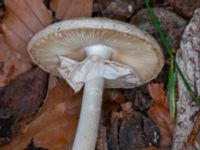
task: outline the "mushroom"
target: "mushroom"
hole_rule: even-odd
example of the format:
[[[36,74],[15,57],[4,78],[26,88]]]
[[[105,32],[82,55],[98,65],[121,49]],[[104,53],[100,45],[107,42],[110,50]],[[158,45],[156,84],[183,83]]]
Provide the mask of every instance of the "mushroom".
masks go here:
[[[80,19],[75,19],[59,22],[49,26],[35,35],[28,44],[28,51],[33,61],[46,71],[52,74],[65,79],[77,93],[84,84],[84,91],[80,116],[79,122],[73,146],[73,150],[94,150],[96,142],[101,110],[103,90],[104,86],[108,88],[133,88],[148,82],[157,76],[163,67],[163,54],[161,49],[157,42],[149,35],[130,24],[114,20],[103,18],[78,18]]]

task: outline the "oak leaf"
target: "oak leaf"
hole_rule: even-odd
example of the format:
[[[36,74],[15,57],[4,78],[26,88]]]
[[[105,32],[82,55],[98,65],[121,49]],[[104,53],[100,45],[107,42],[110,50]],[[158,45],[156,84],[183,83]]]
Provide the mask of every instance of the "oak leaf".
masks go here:
[[[28,42],[33,35],[45,27],[52,22],[52,13],[51,11],[47,9],[42,0],[5,0],[4,3],[5,3],[6,11],[5,17],[2,25],[2,29],[9,47],[13,48],[12,49],[20,54],[21,59],[31,62],[31,61],[27,52],[27,46]]]
[[[84,17],[90,17],[92,13],[92,8],[93,0],[61,0],[52,0],[51,3],[51,7],[55,12],[56,18],[60,20],[63,20],[71,18]]]
[[[160,146],[162,147],[166,147],[171,145],[172,144],[173,128],[173,123],[170,119],[169,114],[169,109],[165,101],[165,95],[164,86],[163,84],[151,83],[147,85],[149,86],[148,87],[149,93],[153,101],[153,105],[151,107],[148,111],[148,114],[153,120],[156,124],[160,131]]]

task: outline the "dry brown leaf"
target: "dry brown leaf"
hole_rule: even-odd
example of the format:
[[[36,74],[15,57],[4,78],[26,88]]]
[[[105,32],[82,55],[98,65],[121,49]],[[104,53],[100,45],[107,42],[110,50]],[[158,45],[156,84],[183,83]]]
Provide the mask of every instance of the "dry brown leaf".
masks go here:
[[[150,83],[152,84],[148,84],[148,88],[149,92],[150,95],[153,100],[153,104],[149,110],[148,109],[148,114],[153,120],[156,124],[160,131],[160,146],[162,147],[166,147],[172,144],[172,140],[173,132],[172,134],[173,128],[173,124],[170,119],[168,113],[169,115],[169,109],[165,102],[164,97],[165,94],[164,89],[164,85],[162,84]]]
[[[20,56],[22,59],[30,62],[31,61],[27,52],[27,46],[28,42],[33,35],[40,30],[52,22],[52,12],[46,8],[43,2],[43,0],[36,0],[32,1],[28,0],[5,0],[6,13],[5,16],[2,26],[5,37],[9,47],[18,52],[19,52]]]
[[[56,15],[56,18],[60,20],[63,20],[71,18],[83,17],[87,17],[91,16],[92,12],[92,8],[93,0],[52,0],[51,3],[51,8],[55,11]]]
[[[2,34],[0,34],[0,87],[2,87],[6,85],[13,79],[20,74],[26,71],[32,67],[30,64],[19,59],[18,54],[15,52],[11,51],[6,43],[4,38]]]
[[[82,94],[81,93],[74,95],[72,90],[64,81],[51,76],[50,79],[48,95],[45,103],[42,107],[40,111],[34,120],[25,126],[18,135],[10,144],[0,148],[3,150],[21,150],[25,148],[30,142],[32,138],[34,142],[35,146],[40,147],[46,148],[52,150],[71,150],[71,145],[73,141],[78,120],[79,112],[80,112],[81,100]]]

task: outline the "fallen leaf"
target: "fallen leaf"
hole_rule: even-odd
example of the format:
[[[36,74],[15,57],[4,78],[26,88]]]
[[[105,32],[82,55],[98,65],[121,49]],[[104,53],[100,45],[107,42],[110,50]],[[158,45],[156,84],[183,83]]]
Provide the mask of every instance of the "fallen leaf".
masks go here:
[[[148,86],[149,93],[153,101],[153,104],[148,111],[148,114],[153,120],[156,124],[160,131],[160,146],[162,147],[166,147],[171,145],[172,144],[173,130],[173,122],[170,120],[169,115],[169,109],[165,101],[165,93],[163,84],[150,83]]]
[[[55,12],[56,18],[60,20],[63,20],[71,18],[84,17],[90,17],[92,13],[92,8],[93,0],[61,0],[52,0],[51,3],[51,7]]]
[[[5,0],[4,3],[5,3],[6,11],[5,17],[2,25],[3,31],[4,34],[9,47],[10,47],[14,50],[19,53],[22,60],[27,60],[25,61],[31,62],[30,58],[27,52],[27,46],[28,42],[33,35],[39,31],[52,22],[52,12],[46,8],[46,7],[43,2],[43,0],[32,0],[34,1],[26,0]]]
[[[12,52],[6,43],[4,38],[2,34],[0,34],[0,87],[4,87],[5,86],[12,80],[22,73],[23,73],[28,70],[32,67],[31,64],[30,64],[19,59],[19,57],[17,53],[13,51]]]
[[[1,147],[1,150],[20,150],[25,149],[32,139],[33,139],[35,146],[45,148],[51,150],[70,150],[72,145],[75,133],[79,115],[81,103],[81,99],[82,95],[81,93],[75,95],[70,87],[64,82],[60,79],[56,79],[55,77],[51,76],[49,82],[49,87],[47,99],[46,99],[44,104],[39,112],[36,116],[34,120],[25,126],[19,132],[17,137],[13,139],[13,141],[8,145]]]

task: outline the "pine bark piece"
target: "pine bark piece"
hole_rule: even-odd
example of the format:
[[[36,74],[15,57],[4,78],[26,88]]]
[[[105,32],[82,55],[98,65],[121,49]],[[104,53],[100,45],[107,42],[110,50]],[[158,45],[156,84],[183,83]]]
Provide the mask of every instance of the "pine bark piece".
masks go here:
[[[47,88],[48,74],[43,71],[39,68],[35,68],[21,75],[14,80],[0,92],[0,139],[6,138],[10,138],[11,139],[15,133],[19,125],[19,121],[26,118],[30,117],[37,112],[45,97],[46,96]],[[1,143],[1,139],[0,141],[0,145],[6,143]],[[5,134],[3,133],[6,132]]]
[[[35,147],[42,147],[51,150],[71,150],[75,134],[79,116],[81,103],[82,93],[76,94],[75,95],[73,91],[64,81],[53,76],[50,76],[49,82],[48,93],[43,105],[37,114],[34,118],[30,123],[25,125],[19,132],[18,130],[18,135],[13,139],[11,143],[0,148],[2,150],[21,150],[25,149],[32,139],[33,139]]]
[[[125,20],[129,19],[132,14],[136,12],[138,9],[142,8],[143,2],[144,1],[138,0],[98,0],[99,4],[99,7],[101,12],[104,17],[113,18],[111,19]]]
[[[148,147],[146,146],[158,144],[157,142],[159,141],[159,131],[154,122],[150,119],[143,115],[142,113],[138,112],[133,112],[132,114],[128,114],[130,115],[122,121],[122,125],[121,125],[119,133],[119,138],[120,150],[134,149]]]
[[[199,97],[200,93],[200,9],[196,9],[193,17],[190,22],[186,28],[182,38],[180,49],[177,53],[176,58],[179,65],[185,76],[192,88],[197,94]],[[188,137],[192,129],[194,122],[194,117],[198,111],[200,109],[199,108],[191,98],[182,81],[179,75],[178,76],[178,88],[179,98],[177,102],[177,117],[173,143],[173,150],[192,150],[195,148],[188,144],[187,141]]]
[[[168,10],[165,8],[153,8],[153,10],[158,21],[160,25],[161,29],[165,35],[168,41],[172,48],[179,48],[179,45],[181,38],[183,32],[185,27],[187,24],[186,20],[177,15],[173,12]],[[144,30],[150,34],[155,38],[157,39],[160,44],[160,46],[161,44],[164,50],[165,48],[161,39],[152,21],[148,11],[147,9],[143,9],[139,11],[138,11],[136,15],[134,15],[131,19],[131,23],[135,25],[141,29]]]
[[[39,31],[52,22],[52,12],[46,8],[46,7],[43,2],[43,0],[36,0],[32,1],[28,0],[5,0],[5,4],[6,10],[5,18],[2,25],[2,29],[6,39],[6,41],[11,48],[15,51],[19,53],[21,57],[21,59],[31,62],[31,61],[27,52],[27,46],[28,42],[33,35],[37,32]]]
[[[71,18],[84,17],[90,17],[92,13],[92,8],[93,0],[61,0],[52,0],[51,3],[51,9],[55,11],[56,18],[60,20],[63,20]]]
[[[119,113],[117,112],[112,112],[111,115],[111,122],[110,133],[108,135],[108,149],[111,150],[120,150],[119,145],[119,141],[118,136],[119,132],[118,130],[120,122],[120,120]]]
[[[194,12],[195,9],[200,7],[200,0],[170,0],[170,4],[174,7],[177,12],[179,12],[179,13],[187,18],[191,18],[193,16]]]

